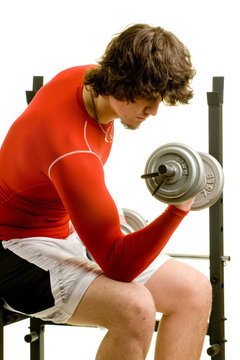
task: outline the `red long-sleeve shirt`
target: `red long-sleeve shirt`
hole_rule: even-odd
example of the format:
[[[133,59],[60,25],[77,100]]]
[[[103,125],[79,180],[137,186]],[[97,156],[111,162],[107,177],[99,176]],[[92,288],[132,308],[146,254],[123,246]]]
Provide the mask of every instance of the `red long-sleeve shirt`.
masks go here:
[[[20,117],[13,123],[4,141],[0,151],[0,239],[5,240],[38,236],[42,236],[64,239],[69,235],[69,217],[82,241],[106,274],[111,278],[123,281],[130,281],[145,269],[161,251],[186,214],[182,211],[173,206],[169,206],[163,214],[143,229],[131,234],[124,236],[121,231],[117,208],[105,185],[103,167],[109,155],[111,148],[111,144],[104,141],[104,135],[96,121],[89,116],[84,106],[82,95],[82,90],[84,73],[88,66],[80,66],[63,71],[40,89],[30,104]],[[106,133],[110,128],[111,124],[104,125]]]

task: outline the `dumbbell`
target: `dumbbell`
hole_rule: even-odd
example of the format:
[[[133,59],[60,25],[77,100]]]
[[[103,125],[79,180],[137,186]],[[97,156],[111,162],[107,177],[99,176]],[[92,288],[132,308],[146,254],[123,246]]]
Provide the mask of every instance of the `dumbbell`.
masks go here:
[[[137,212],[133,210],[125,208],[122,209],[126,222],[127,223],[121,222],[120,225],[121,229],[124,235],[137,231],[143,228],[147,225],[147,221]]]
[[[144,174],[141,176],[145,181],[148,189],[154,197],[164,203],[176,205],[195,197],[195,200],[191,210],[198,210],[210,207],[219,199],[223,191],[224,181],[223,169],[217,160],[212,156],[206,153],[198,152],[186,145],[179,143],[170,143],[159,147],[151,154],[146,163]]]

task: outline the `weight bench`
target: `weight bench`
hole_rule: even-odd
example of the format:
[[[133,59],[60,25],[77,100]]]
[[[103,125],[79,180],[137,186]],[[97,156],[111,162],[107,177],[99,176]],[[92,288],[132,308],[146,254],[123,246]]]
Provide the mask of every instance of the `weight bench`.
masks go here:
[[[196,259],[209,259],[210,263],[210,279],[213,289],[213,300],[212,309],[209,326],[207,334],[209,337],[210,346],[207,350],[208,355],[215,360],[225,360],[225,345],[226,341],[225,336],[224,294],[224,264],[231,259],[229,256],[224,256],[223,241],[223,196],[209,209],[209,238],[210,244],[209,251],[209,255],[196,255],[170,254],[172,257]],[[213,77],[213,91],[206,94],[209,108],[209,153],[217,159],[222,166],[222,115],[223,91],[224,77]],[[30,333],[25,336],[25,341],[30,343],[30,360],[44,360],[44,333],[45,325],[57,325],[50,322],[45,322],[39,319],[33,318],[29,318],[30,322]],[[6,310],[0,301],[0,360],[4,360],[4,326],[23,320],[29,317]],[[26,92],[28,105],[33,97],[43,84],[43,76],[33,76],[33,90]],[[157,331],[158,323],[156,320],[155,331]]]

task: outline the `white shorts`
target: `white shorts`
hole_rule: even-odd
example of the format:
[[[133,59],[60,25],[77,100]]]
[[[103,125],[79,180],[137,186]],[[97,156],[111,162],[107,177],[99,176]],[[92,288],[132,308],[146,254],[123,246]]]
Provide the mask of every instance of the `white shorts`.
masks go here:
[[[31,316],[40,318],[45,321],[51,321],[55,323],[66,323],[74,312],[85,292],[96,277],[103,273],[101,269],[95,262],[88,259],[85,246],[83,245],[76,232],[74,232],[65,240],[42,237],[37,237],[21,239],[15,239],[8,241],[2,241],[3,248],[8,250],[27,262],[34,266],[34,272],[37,269],[45,274],[49,274],[49,294],[51,292],[52,302],[45,302],[52,305],[40,311],[29,313],[9,304],[5,299],[5,307],[11,310],[24,313]],[[169,259],[169,256],[165,254],[160,254],[153,262],[150,266],[137,277],[133,281],[143,284],[152,276],[155,271]],[[38,310],[37,302],[41,303],[41,287],[39,291],[40,282],[37,290],[36,287],[35,305]],[[34,291],[27,286],[25,292],[26,298],[33,296]],[[47,285],[45,280],[43,293]],[[18,281],[21,282],[21,276]]]

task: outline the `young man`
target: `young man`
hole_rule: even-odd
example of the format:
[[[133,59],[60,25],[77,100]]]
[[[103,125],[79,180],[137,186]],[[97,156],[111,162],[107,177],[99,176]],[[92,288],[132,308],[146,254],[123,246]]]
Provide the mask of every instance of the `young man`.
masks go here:
[[[142,230],[124,236],[121,230],[117,208],[105,185],[103,168],[111,149],[114,119],[120,119],[126,128],[135,129],[151,115],[156,115],[161,100],[170,105],[187,102],[193,97],[189,84],[194,74],[188,50],[175,36],[159,27],[138,24],[128,28],[112,39],[98,66],[80,66],[63,71],[41,88],[25,111],[14,123],[7,134],[0,151],[0,231],[1,246],[0,257],[0,294],[7,308],[58,323],[66,323],[78,325],[99,325],[109,330],[102,342],[96,356],[96,360],[141,360],[146,358],[154,328],[156,311],[163,313],[157,336],[155,360],[199,360],[207,326],[211,303],[211,287],[209,282],[198,270],[159,254],[190,209],[193,199],[177,206],[168,206],[165,212]],[[90,261],[86,255],[86,247],[97,262]],[[73,227],[69,226],[70,219]]]

